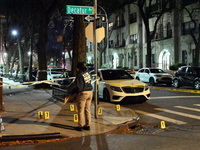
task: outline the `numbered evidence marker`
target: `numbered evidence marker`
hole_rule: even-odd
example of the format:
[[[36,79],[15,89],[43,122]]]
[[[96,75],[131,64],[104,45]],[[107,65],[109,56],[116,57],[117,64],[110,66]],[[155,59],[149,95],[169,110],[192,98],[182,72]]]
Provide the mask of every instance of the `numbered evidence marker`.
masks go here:
[[[98,108],[98,115],[102,115],[102,108]]]
[[[70,107],[70,111],[74,111],[75,108],[73,107],[75,107],[74,104],[71,104]]]
[[[119,111],[120,111],[120,105],[116,105],[116,110]]]
[[[161,121],[161,129],[165,129],[166,128],[165,121]]]
[[[50,118],[50,114],[49,111],[45,111],[44,114],[44,119],[49,119]]]
[[[38,111],[38,119],[43,119],[43,111]]]
[[[78,122],[78,114],[74,114],[74,122]]]

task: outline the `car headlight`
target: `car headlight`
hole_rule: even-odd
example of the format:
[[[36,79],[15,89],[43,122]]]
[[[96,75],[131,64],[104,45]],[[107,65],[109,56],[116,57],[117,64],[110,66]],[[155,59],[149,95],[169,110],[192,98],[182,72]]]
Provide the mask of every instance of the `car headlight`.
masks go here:
[[[121,88],[119,87],[114,86],[110,86],[111,90],[115,91],[122,92]]]
[[[146,83],[144,86],[144,89],[145,91],[149,89],[149,87]]]

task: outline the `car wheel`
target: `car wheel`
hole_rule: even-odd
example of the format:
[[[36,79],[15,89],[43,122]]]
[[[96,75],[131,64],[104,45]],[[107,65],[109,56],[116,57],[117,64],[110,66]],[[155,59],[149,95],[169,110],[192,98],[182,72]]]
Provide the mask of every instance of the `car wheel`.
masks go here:
[[[176,78],[173,82],[173,86],[176,88],[179,88],[180,86],[179,82]]]
[[[149,83],[151,86],[155,85],[155,82],[153,78],[150,78],[149,81]]]
[[[139,77],[136,77],[137,80],[140,80]]]
[[[110,102],[110,95],[108,90],[106,89],[104,89],[103,94],[103,100],[107,102]]]
[[[195,90],[199,90],[200,88],[200,80],[199,82],[198,80],[194,82],[194,86]]]

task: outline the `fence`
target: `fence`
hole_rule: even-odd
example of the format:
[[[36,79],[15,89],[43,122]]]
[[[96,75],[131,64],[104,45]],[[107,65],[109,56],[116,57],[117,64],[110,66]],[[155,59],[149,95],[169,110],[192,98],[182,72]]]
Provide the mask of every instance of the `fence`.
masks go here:
[[[58,87],[52,86],[52,97],[63,102],[64,102],[64,98],[69,94],[69,91],[67,89],[63,89]]]

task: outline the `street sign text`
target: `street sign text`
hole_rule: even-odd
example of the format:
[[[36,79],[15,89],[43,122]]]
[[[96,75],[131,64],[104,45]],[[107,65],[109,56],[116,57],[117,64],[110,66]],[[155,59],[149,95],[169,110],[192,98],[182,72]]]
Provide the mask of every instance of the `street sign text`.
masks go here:
[[[88,6],[79,6],[71,5],[67,5],[66,8],[66,13],[69,14],[84,15],[93,15],[94,13],[94,7]]]

